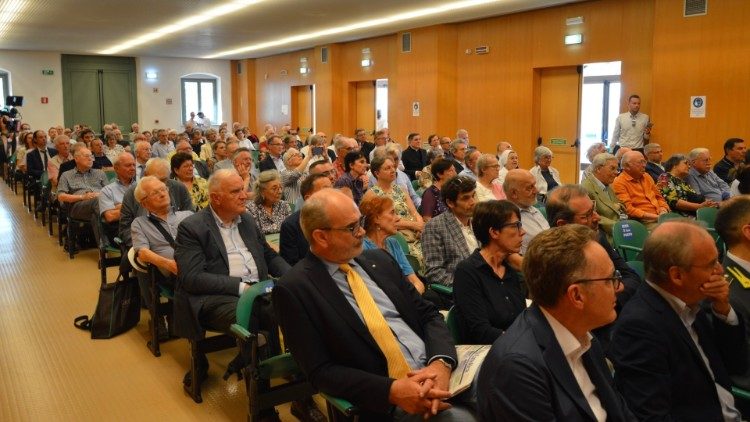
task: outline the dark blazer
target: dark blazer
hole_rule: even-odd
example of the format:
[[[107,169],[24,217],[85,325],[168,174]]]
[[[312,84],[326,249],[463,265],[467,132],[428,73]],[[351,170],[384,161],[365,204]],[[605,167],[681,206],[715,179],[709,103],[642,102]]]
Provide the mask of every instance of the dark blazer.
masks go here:
[[[360,150],[363,154],[369,164],[369,156],[371,151],[375,149],[375,144],[371,142],[362,142]]]
[[[259,169],[262,173],[262,171],[271,170],[275,170],[277,169],[270,155],[271,154],[267,154],[265,158],[259,162]]]
[[[178,336],[193,339],[203,338],[204,330],[199,323],[199,314],[205,300],[210,295],[224,295],[238,297],[241,278],[229,276],[229,266],[226,248],[210,208],[206,208],[180,222],[176,240],[175,257],[178,267],[178,276],[175,291],[174,313],[175,325],[175,332]],[[246,212],[241,215],[239,226],[239,233],[247,248],[254,258],[260,280],[268,279],[269,274],[276,277],[280,276],[289,269],[289,265],[270,247],[250,214]]]
[[[303,259],[309,250],[309,244],[302,232],[300,221],[300,215],[301,211],[297,210],[283,221],[280,229],[279,246],[279,253],[289,265],[293,266],[302,259]]]
[[[387,364],[384,356],[366,327],[329,274],[323,262],[312,253],[308,253],[305,258],[284,275],[273,290],[272,297],[277,320],[284,333],[284,340],[295,359],[314,387],[320,391],[349,400],[363,411],[361,420],[389,420],[392,406],[388,400],[391,383],[395,380],[388,377]],[[378,249],[364,251],[356,260],[392,301],[405,323],[425,342],[427,359],[437,355],[444,355],[456,359],[455,347],[443,318],[433,305],[423,300],[411,284],[405,280],[397,263],[387,252]]]
[[[40,152],[37,148],[35,148],[27,153],[26,157],[27,175],[33,176],[34,179],[39,179],[43,173],[47,170],[44,166],[44,162]],[[50,158],[57,155],[57,151],[52,148],[47,148]]]
[[[421,171],[427,164],[427,152],[423,149],[416,150],[410,147],[407,147],[402,154],[401,160],[404,166],[404,172],[409,176],[410,180],[416,180],[415,171]]]
[[[725,256],[723,262],[723,266],[726,275],[730,277],[731,282],[730,287],[730,302],[735,311],[746,321],[750,320],[750,288],[744,287],[733,273],[736,272],[750,281],[750,272],[746,271],[743,267],[727,256]],[[748,371],[742,374],[731,376],[733,384],[750,391],[750,355],[748,355]],[[746,324],[746,341],[750,342],[750,324]],[[750,343],[748,348],[750,351]]]
[[[198,173],[200,177],[204,179],[208,179],[210,175],[207,164],[204,161],[200,160],[194,160],[194,166]]]
[[[493,344],[480,370],[477,381],[477,403],[480,419],[486,421],[560,421],[571,422],[596,420],[575,378],[550,325],[537,305],[533,305],[523,312],[502,336]],[[593,337],[591,347],[582,357],[584,364],[609,421],[636,421],[627,407],[623,398],[616,390],[597,340]]]
[[[646,172],[650,175],[654,181],[654,182],[658,182],[659,178],[660,175],[665,172],[665,171],[656,164],[652,162],[648,161],[646,167]]]
[[[714,382],[687,330],[676,313],[662,296],[647,283],[643,283],[620,315],[615,325],[610,355],[614,363],[616,384],[639,420],[723,421],[722,413]],[[693,324],[717,382],[731,392],[731,386],[728,371],[744,371],[746,356],[746,344],[742,316],[738,314],[740,325],[730,326],[700,309]]]

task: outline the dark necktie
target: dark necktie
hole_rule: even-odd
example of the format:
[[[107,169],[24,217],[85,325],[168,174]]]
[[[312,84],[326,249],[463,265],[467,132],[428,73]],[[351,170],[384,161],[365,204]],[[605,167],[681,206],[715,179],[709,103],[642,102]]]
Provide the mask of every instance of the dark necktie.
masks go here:
[[[143,176],[144,169],[144,165],[140,164],[138,166],[138,173],[137,178],[140,180]]]
[[[40,150],[40,153],[42,157],[43,163],[43,171],[47,171],[48,164],[47,151],[45,150]]]

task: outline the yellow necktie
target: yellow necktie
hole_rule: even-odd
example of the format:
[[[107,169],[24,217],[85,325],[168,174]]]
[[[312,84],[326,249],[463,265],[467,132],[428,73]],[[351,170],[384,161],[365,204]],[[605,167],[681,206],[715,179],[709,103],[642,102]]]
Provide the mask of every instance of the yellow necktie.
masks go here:
[[[388,373],[391,378],[397,379],[405,377],[411,369],[408,364],[392,331],[375,302],[373,298],[360,275],[347,264],[342,264],[338,267],[346,274],[347,281],[363,317],[366,326],[386,358],[388,367]]]

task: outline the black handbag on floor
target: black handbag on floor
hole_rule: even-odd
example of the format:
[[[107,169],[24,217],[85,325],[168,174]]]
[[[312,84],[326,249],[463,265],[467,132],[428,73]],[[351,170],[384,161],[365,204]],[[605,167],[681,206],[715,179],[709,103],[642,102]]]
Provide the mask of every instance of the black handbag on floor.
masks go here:
[[[109,284],[105,283],[100,286],[98,302],[94,315],[90,318],[85,314],[74,319],[74,325],[80,329],[90,331],[92,339],[108,339],[129,330],[139,323],[140,315],[140,292],[137,278],[125,278],[121,273],[115,282]]]

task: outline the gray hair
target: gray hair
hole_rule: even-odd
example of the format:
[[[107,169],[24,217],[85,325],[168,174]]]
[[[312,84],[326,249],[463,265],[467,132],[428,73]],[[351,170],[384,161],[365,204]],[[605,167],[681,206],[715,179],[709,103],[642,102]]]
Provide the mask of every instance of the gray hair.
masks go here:
[[[660,144],[656,143],[649,143],[645,145],[644,146],[644,154],[647,154],[659,148],[661,148]]]
[[[157,177],[153,176],[145,176],[140,179],[135,188],[134,193],[134,197],[138,204],[141,204],[144,199],[148,196],[144,190],[143,184],[147,182],[160,181]]]
[[[552,151],[548,148],[544,146],[539,146],[535,148],[534,153],[534,163],[538,165],[539,161],[543,158],[548,156],[552,158],[553,154]]]
[[[467,142],[465,140],[461,139],[456,139],[452,141],[450,145],[450,152],[455,152],[458,148],[458,146],[462,144],[466,146],[468,146]]]
[[[695,148],[689,152],[688,157],[688,158],[691,162],[697,159],[701,154],[710,155],[710,151],[706,148],[698,147],[700,148]]]
[[[289,161],[295,154],[299,154],[299,151],[295,148],[290,148],[286,150],[286,151],[283,155],[283,161],[285,165],[285,166],[289,166]]]
[[[88,148],[84,142],[78,142],[72,146],[72,153],[75,157],[77,154],[77,153],[83,149],[88,149]]]
[[[484,171],[492,160],[496,158],[491,154],[481,154],[476,163],[477,175],[482,178]],[[477,151],[479,150],[474,150]]]
[[[499,163],[502,167],[506,166],[509,159],[510,154],[516,151],[513,151],[515,150],[510,149],[503,151],[500,155],[499,160],[498,158]]]
[[[214,172],[209,178],[207,183],[208,185],[208,190],[209,194],[218,192],[220,190],[221,184],[225,179],[233,175],[239,175],[235,169],[219,169]]]
[[[694,258],[694,241],[703,233],[708,234],[702,226],[696,222],[688,219],[681,219],[677,220],[671,220],[661,224],[647,237],[643,247],[643,256],[645,275],[648,280],[658,284],[670,281],[669,269],[674,266],[685,269],[690,266]]]
[[[243,152],[247,152],[251,154],[251,159],[252,157],[252,155],[251,150],[245,147],[241,147],[237,149],[236,149],[232,155],[231,159],[232,159],[233,163],[239,155],[239,154]]]
[[[267,170],[260,173],[257,179],[254,184],[253,189],[256,194],[255,201],[258,204],[262,204],[264,200],[263,191],[268,184],[274,181],[280,180],[280,174],[278,170]]]
[[[55,145],[57,145],[65,140],[71,141],[70,140],[69,136],[62,134],[57,136],[56,136],[53,141]]]
[[[127,155],[132,157],[132,154],[129,152],[124,151],[116,156],[112,161],[113,166],[118,166],[118,164],[123,156]]]
[[[160,158],[155,157],[148,160],[145,166],[144,173],[149,175],[153,175],[161,170],[164,174],[168,177],[170,169],[170,164],[166,159]]]
[[[617,159],[614,155],[604,152],[606,153],[600,153],[594,156],[591,161],[591,165],[592,171],[596,171],[600,168],[605,166],[607,162],[612,160],[617,161]]]
[[[602,149],[606,151],[606,147],[604,143],[602,142],[594,142],[587,150],[586,157],[590,162],[594,159],[592,158],[601,152],[598,152]]]

